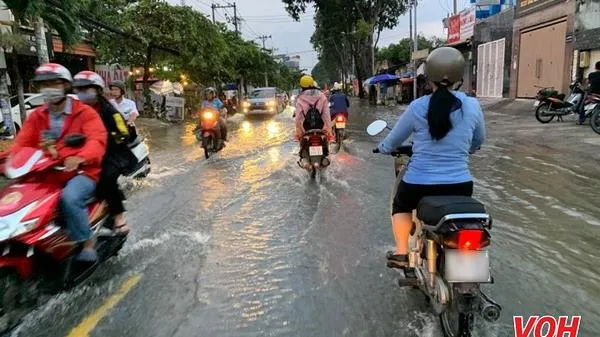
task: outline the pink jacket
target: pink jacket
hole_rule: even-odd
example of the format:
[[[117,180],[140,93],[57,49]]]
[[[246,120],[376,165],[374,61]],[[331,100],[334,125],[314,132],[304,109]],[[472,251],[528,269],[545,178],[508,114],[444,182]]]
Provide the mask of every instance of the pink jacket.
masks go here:
[[[327,98],[324,93],[317,89],[311,89],[303,91],[297,98],[295,114],[296,124],[301,126],[305,119],[305,115],[309,109],[310,105],[312,105],[321,112],[321,116],[324,122],[324,130],[329,131],[332,129],[330,112],[329,107],[329,102]]]

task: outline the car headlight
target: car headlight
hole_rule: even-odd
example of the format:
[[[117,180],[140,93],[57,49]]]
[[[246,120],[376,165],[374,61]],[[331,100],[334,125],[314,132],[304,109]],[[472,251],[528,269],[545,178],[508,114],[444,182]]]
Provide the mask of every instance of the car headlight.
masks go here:
[[[267,106],[274,106],[276,105],[276,101],[272,100],[268,101],[267,102]]]
[[[249,108],[251,104],[248,102],[243,102],[242,105],[244,108]]]

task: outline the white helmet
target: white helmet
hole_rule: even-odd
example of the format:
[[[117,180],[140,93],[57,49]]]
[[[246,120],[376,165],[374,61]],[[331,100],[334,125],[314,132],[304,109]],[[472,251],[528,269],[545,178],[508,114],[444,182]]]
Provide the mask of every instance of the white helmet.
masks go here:
[[[105,87],[105,83],[100,75],[92,71],[82,71],[75,75],[73,85],[75,87],[82,87],[95,86],[103,90]]]
[[[39,82],[57,80],[63,80],[72,83],[73,79],[71,74],[69,70],[65,67],[59,64],[55,63],[46,63],[37,68],[35,72],[34,82]]]

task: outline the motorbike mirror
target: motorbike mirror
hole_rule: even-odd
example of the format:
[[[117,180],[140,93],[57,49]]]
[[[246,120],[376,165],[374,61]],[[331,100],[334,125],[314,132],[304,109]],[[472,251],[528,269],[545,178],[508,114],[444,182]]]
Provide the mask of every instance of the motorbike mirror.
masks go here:
[[[87,138],[85,135],[81,134],[70,134],[65,137],[65,138],[64,142],[67,147],[76,148],[83,146],[85,143]]]
[[[378,135],[380,133],[385,129],[387,128],[387,122],[386,122],[382,120],[377,120],[370,124],[367,128],[367,133],[372,136]]]

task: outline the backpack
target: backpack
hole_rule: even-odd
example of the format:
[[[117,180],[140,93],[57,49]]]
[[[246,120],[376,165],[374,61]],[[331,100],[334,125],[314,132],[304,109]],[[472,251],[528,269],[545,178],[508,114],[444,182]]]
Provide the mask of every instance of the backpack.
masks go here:
[[[308,110],[304,116],[304,122],[303,124],[304,130],[321,129],[323,129],[324,125],[324,124],[323,120],[321,116],[321,112],[313,105],[309,105],[309,106]]]

